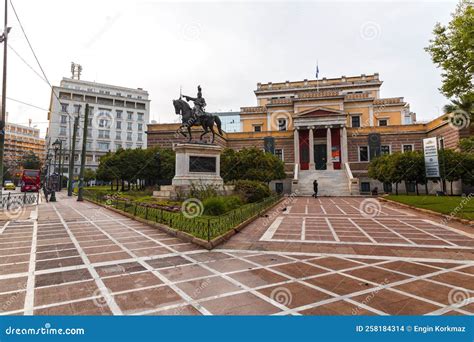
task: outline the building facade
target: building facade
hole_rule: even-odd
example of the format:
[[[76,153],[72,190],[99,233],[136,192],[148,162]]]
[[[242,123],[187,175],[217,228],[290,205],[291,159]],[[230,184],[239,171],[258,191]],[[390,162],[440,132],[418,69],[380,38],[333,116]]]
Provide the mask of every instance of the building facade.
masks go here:
[[[365,75],[328,79],[292,82],[258,84],[255,93],[257,100],[257,107],[242,107],[240,111],[241,132],[227,133],[217,142],[223,146],[236,149],[253,146],[273,153],[283,161],[289,178],[272,183],[274,187],[286,192],[295,191],[303,195],[312,193],[312,181],[318,178],[321,193],[329,195],[351,195],[370,192],[376,187],[381,191],[391,192],[392,184],[382,184],[368,177],[368,166],[371,159],[381,154],[421,150],[423,138],[437,137],[441,148],[457,148],[459,140],[472,134],[469,127],[454,127],[441,117],[426,123],[417,123],[415,114],[410,111],[409,105],[402,97],[380,98],[381,81],[377,73],[371,75]],[[148,145],[152,145],[170,145],[178,139],[173,134],[178,127],[163,125],[148,125]],[[430,191],[439,190],[440,184],[434,183],[429,186]],[[399,190],[405,192],[405,185],[400,183]],[[407,184],[408,191],[414,191],[411,184]],[[455,185],[456,191],[460,191],[460,185]]]
[[[19,172],[21,169],[21,161],[24,156],[30,153],[34,153],[40,160],[43,165],[45,158],[45,139],[40,138],[40,130],[36,128],[7,122],[5,126],[5,139],[4,160],[9,169],[11,174]]]
[[[110,151],[115,151],[120,148],[146,148],[147,140],[145,136],[146,126],[149,121],[149,112],[150,102],[148,92],[140,88],[135,89],[68,78],[63,78],[59,86],[53,87],[48,117],[49,123],[46,140],[48,149],[52,149],[52,144],[58,139],[62,140],[64,155],[64,165],[63,172],[68,173],[70,149],[72,148],[72,140],[74,117],[80,117],[75,149],[74,174],[78,175],[80,163],[80,156],[82,149],[82,142],[85,108],[86,104],[89,104],[87,143],[86,168],[96,169],[98,165],[100,157]]]

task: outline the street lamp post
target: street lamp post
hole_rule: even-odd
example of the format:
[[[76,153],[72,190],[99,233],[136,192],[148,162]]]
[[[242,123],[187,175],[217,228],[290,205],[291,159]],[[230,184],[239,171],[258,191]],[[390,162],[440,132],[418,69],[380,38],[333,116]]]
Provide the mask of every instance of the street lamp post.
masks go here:
[[[57,191],[61,191],[62,185],[62,140],[60,140],[59,138],[52,144],[55,151],[55,155],[59,150],[59,164],[58,177],[59,183],[57,187]]]

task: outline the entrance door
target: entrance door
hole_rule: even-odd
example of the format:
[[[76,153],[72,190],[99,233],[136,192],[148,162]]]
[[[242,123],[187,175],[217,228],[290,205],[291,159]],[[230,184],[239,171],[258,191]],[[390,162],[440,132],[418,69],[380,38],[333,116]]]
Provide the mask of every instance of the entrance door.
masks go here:
[[[326,144],[316,144],[318,145],[314,145],[314,154],[315,166],[316,170],[326,170],[327,164],[327,151]]]

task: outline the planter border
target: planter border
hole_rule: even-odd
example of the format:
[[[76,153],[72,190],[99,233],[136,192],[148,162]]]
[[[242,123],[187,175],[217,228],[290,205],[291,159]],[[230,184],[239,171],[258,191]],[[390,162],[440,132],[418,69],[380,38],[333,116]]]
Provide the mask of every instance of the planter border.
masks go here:
[[[408,204],[402,203],[382,197],[379,197],[379,200],[400,206],[400,207],[412,209],[420,212],[444,218],[449,221],[456,221],[470,226],[474,226],[474,221],[472,220],[465,219],[454,216],[448,215],[428,209],[416,207]]]
[[[249,224],[265,213],[272,209],[286,198],[283,196],[276,201],[276,202],[260,212],[250,217],[225,233],[209,241],[196,237],[188,233],[167,226],[163,224],[148,220],[131,214],[107,205],[84,198],[85,201],[92,203],[122,215],[131,219],[148,225],[156,228],[172,236],[177,237],[187,242],[190,242],[200,246],[206,249],[211,250],[245,228]]]

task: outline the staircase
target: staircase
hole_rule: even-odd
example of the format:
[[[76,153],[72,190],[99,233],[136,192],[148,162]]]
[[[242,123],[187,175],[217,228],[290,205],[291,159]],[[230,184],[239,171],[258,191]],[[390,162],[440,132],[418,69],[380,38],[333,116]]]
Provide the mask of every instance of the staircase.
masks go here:
[[[304,170],[299,172],[298,183],[295,185],[299,196],[311,196],[313,193],[313,181],[317,178],[318,184],[318,196],[351,196],[351,192],[349,188],[349,181],[346,172],[343,170]]]

